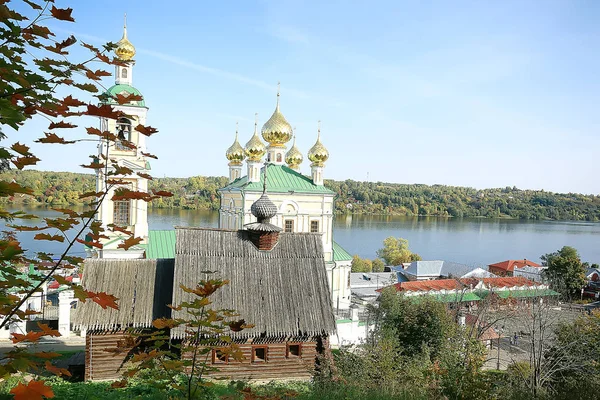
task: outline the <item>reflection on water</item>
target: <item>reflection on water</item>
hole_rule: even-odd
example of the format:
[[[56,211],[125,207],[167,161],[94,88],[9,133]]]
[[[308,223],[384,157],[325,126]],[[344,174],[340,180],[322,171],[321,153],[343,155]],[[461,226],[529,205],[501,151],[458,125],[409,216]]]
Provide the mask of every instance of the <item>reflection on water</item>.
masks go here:
[[[352,254],[358,254],[362,257],[374,258],[384,239],[389,236],[408,238],[412,250],[418,253],[425,259],[439,259],[477,265],[484,265],[512,258],[527,258],[538,262],[542,254],[555,251],[565,245],[572,246],[579,250],[583,260],[600,263],[600,223],[575,222],[537,221],[438,218],[432,217],[371,216],[353,216],[339,215],[334,222],[334,239]],[[176,226],[218,227],[218,211],[151,209],[149,213],[149,228],[153,230],[172,229]],[[55,242],[39,242],[34,244],[33,237],[36,233],[24,232],[18,235],[25,248],[35,249],[35,251],[58,252],[65,248],[63,244]],[[25,210],[44,217],[59,216],[56,212],[46,209],[37,209]],[[84,255],[83,246],[77,243],[72,252],[79,255]],[[41,221],[18,221],[14,223],[26,225],[40,225]],[[4,230],[4,225],[0,224],[0,229]]]

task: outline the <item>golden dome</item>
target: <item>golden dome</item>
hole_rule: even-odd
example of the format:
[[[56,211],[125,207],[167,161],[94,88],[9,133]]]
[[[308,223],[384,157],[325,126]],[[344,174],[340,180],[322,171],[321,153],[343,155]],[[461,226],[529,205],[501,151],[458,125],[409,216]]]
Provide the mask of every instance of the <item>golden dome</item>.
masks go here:
[[[136,52],[135,48],[132,43],[128,40],[127,36],[126,17],[125,15],[124,29],[122,38],[117,44],[117,48],[115,49],[115,53],[118,59],[122,61],[127,61],[131,60],[134,56]]]
[[[282,147],[293,137],[293,131],[291,126],[280,111],[279,106],[279,89],[278,87],[276,109],[270,118],[263,126],[261,130],[262,136],[264,140],[274,147]]]
[[[296,137],[294,133],[294,140],[293,145],[291,148],[287,153],[285,157],[285,160],[289,167],[295,170],[298,170],[300,165],[303,161],[303,156],[299,149],[297,148],[296,143]]]
[[[257,121],[255,121],[255,128],[254,133],[252,137],[246,144],[244,149],[247,157],[249,161],[256,161],[256,162],[260,161],[266,152],[266,148],[264,144],[260,139],[258,135]]]
[[[311,166],[324,166],[325,161],[329,158],[329,152],[321,142],[320,139],[320,122],[319,120],[318,137],[316,142],[308,152],[308,159],[312,162]]]
[[[237,123],[236,126],[236,131],[235,140],[233,144],[227,149],[226,154],[226,158],[230,161],[230,165],[241,165],[244,160],[246,156],[244,148],[240,144],[238,140],[238,134]]]

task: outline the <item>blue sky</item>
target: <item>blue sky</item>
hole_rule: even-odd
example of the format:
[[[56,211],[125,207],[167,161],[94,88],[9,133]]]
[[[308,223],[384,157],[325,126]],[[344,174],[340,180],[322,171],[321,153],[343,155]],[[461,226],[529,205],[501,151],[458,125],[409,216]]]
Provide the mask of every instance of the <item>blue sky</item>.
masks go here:
[[[315,141],[317,120],[322,120],[322,140],[331,153],[325,171],[326,178],[364,180],[377,181],[471,186],[479,188],[513,186],[564,192],[600,193],[597,154],[600,144],[600,24],[600,1],[329,1],[250,1],[228,2],[103,0],[94,2],[57,2],[59,7],[73,6],[76,23],[55,25],[93,44],[121,38],[123,13],[127,11],[129,38],[137,49],[134,84],[143,93],[149,109],[148,123],[161,131],[148,140],[149,150],[160,157],[152,163],[154,176],[228,175],[224,151],[233,141],[236,120],[240,122],[240,140],[243,146],[252,134],[254,113],[258,113],[261,127],[274,110],[277,81],[281,81],[281,108],[288,121],[297,128],[297,144],[305,154]],[[39,168],[78,171],[94,148],[92,142],[75,148],[35,147],[44,159]],[[45,123],[33,122],[19,132],[25,141],[40,136]],[[309,161],[305,160],[301,171],[310,173]],[[107,77],[104,86],[113,84]]]

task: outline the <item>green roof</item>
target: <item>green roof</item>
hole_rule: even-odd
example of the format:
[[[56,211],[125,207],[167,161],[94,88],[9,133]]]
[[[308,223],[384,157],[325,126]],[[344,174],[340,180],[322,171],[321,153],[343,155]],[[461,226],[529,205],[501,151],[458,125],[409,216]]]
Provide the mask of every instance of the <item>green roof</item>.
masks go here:
[[[350,261],[353,259],[352,255],[342,248],[339,244],[334,241],[333,244],[333,260],[336,261]]]
[[[286,166],[269,164],[268,167],[267,193],[286,193],[290,192],[301,193],[335,194],[334,192],[322,185],[315,185],[310,178]],[[248,177],[245,176],[234,181],[219,191],[226,191],[232,189],[253,192],[263,192],[264,166],[261,170],[260,182],[248,182]]]
[[[445,294],[433,295],[432,297],[441,302],[448,303],[457,302],[461,302],[478,301],[483,300],[477,294],[470,292],[466,293],[459,293]]]
[[[111,104],[117,104],[115,99],[117,94],[124,92],[131,94],[142,96],[141,92],[137,89],[129,85],[123,84],[116,84],[109,88],[105,93],[109,98],[104,103]],[[134,106],[145,107],[145,102],[143,99],[140,101],[135,101],[125,105]]]
[[[148,242],[146,250],[146,258],[150,259],[175,258],[175,241],[176,239],[175,230],[149,230]]]
[[[520,298],[535,297],[558,296],[559,293],[550,289],[525,289],[523,290],[515,290],[493,291],[497,296],[504,299],[509,298]],[[489,291],[483,291],[478,294],[482,297],[486,297],[489,293]]]

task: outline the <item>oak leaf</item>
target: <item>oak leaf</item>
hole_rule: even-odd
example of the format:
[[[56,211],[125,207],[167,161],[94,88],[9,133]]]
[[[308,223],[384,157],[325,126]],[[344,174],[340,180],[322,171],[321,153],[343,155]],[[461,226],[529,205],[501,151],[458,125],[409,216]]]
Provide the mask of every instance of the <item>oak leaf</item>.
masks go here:
[[[32,380],[26,384],[20,383],[9,392],[14,395],[14,400],[43,400],[43,398],[53,398],[54,394],[50,386],[47,386],[44,381]]]

